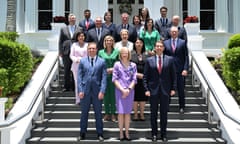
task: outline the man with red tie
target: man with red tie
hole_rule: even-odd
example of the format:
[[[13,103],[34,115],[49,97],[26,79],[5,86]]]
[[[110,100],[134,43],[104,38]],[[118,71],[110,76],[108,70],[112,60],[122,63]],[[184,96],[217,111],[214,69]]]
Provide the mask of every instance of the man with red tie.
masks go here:
[[[91,11],[89,9],[85,9],[87,10],[84,10],[84,15],[85,19],[79,22],[79,26],[83,28],[84,33],[87,34],[88,30],[89,30],[95,27],[95,23],[94,22],[91,18]]]
[[[185,77],[186,77],[188,73],[189,63],[188,49],[185,40],[178,38],[178,27],[174,26],[173,25],[170,29],[171,38],[167,40],[164,41],[165,51],[164,49],[164,54],[171,56],[174,58],[175,68],[176,66],[177,80],[177,88],[179,100],[179,109],[180,113],[184,113],[185,105],[185,95],[184,91],[185,83]]]
[[[143,82],[145,90],[145,95],[149,97],[151,113],[151,119],[152,137],[152,141],[155,142],[157,141],[158,128],[157,123],[158,116],[159,102],[160,104],[160,117],[161,137],[162,141],[167,141],[167,115],[169,108],[169,97],[175,95],[176,83],[176,74],[174,62],[174,59],[171,57],[163,54],[164,48],[163,42],[158,40],[155,44],[154,48],[156,53],[157,54],[148,58],[145,64],[144,71]]]

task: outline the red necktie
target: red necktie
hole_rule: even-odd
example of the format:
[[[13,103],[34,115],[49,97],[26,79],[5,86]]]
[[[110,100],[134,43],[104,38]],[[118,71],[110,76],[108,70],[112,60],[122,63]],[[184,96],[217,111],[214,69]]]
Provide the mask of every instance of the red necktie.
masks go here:
[[[88,20],[86,20],[86,28],[88,31],[89,25],[90,24]]]
[[[162,65],[161,56],[159,56],[158,59],[158,69],[159,75],[161,73],[162,69]]]

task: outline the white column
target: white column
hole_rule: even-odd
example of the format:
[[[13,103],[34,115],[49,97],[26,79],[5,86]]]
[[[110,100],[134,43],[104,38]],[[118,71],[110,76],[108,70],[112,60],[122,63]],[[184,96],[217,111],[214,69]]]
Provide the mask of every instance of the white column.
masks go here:
[[[235,33],[239,33],[240,31],[240,27],[239,26],[240,20],[239,11],[240,1],[238,0],[233,0],[233,28],[234,26],[233,32]]]
[[[1,15],[0,22],[0,31],[2,32],[6,30],[6,24],[7,10],[7,0],[1,0],[0,3],[0,11]]]
[[[56,16],[65,16],[65,0],[53,0],[53,17]]]
[[[84,10],[88,8],[88,0],[80,0],[82,1],[78,0],[74,0],[72,3],[73,11],[72,10],[73,14],[77,15],[76,16],[76,24],[78,24],[80,20],[82,20],[84,17]]]
[[[215,24],[216,28],[215,28],[217,32],[227,32],[228,30],[228,2],[225,0],[217,0],[216,2],[215,0],[216,10],[216,20]]]
[[[24,1],[20,0],[17,0],[16,13],[16,31],[19,33],[24,33],[25,17],[24,6],[25,8],[24,3],[25,5]]]
[[[144,7],[147,7],[149,9],[150,15],[154,20],[158,19],[160,16],[160,7],[164,6],[164,0],[144,0]]]
[[[88,9],[92,10],[91,11],[91,18],[94,19],[98,16],[99,16],[103,17],[104,13],[108,10],[108,0],[88,0]]]
[[[188,15],[191,16],[195,16],[200,17],[200,0],[188,0]]]
[[[37,12],[38,8],[37,3],[39,1],[35,0],[25,0],[25,33],[37,32],[35,31],[37,31],[38,23],[37,25],[38,14],[38,10]]]

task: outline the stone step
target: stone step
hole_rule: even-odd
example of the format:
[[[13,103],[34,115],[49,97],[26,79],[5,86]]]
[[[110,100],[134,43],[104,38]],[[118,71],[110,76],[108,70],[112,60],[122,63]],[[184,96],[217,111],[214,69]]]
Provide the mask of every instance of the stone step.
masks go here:
[[[59,96],[55,97],[57,96],[50,96],[52,97],[48,97],[46,101],[47,104],[52,104],[50,103],[54,104],[52,103],[57,104],[71,104],[75,103],[75,97],[68,96],[70,97],[64,96],[66,97],[61,96],[57,97]],[[205,98],[201,97],[186,97],[185,100],[186,103],[193,104],[198,104],[205,103]],[[178,97],[176,96],[172,97],[171,98],[171,103],[173,104],[177,104],[178,102]]]
[[[203,127],[208,128],[213,128],[217,127],[217,124],[209,124],[207,120],[191,119],[169,119],[168,122],[168,127],[171,128],[201,128]],[[57,119],[46,119],[42,122],[39,122],[35,123],[35,127],[43,127],[62,128],[74,128],[79,127],[80,123],[80,119],[59,119],[55,118]],[[148,119],[147,117],[145,121],[131,121],[131,127],[132,127],[145,128],[143,127],[149,126],[150,128],[150,124],[149,117]],[[108,121],[104,121],[104,127],[111,127],[116,126],[117,122]],[[91,127],[95,127],[95,119],[89,119],[88,122],[88,126]],[[159,122],[160,122],[159,118],[158,121]]]
[[[181,138],[217,138],[221,136],[221,134],[219,130],[215,128],[167,128],[168,134],[168,138],[170,139],[178,137]],[[80,128],[79,127],[75,128],[55,128],[39,127],[32,130],[32,136],[35,137],[41,137],[39,136],[46,137],[75,137],[79,136],[80,132]],[[129,128],[129,133],[132,139],[143,137],[151,137],[151,129],[150,127],[142,128],[134,128],[131,126],[130,130]],[[115,126],[110,128],[105,128],[104,126],[104,137],[108,138],[109,137],[113,137],[118,138],[119,134],[119,129],[117,125],[117,123]],[[87,137],[90,136],[96,137],[96,128],[88,128]]]

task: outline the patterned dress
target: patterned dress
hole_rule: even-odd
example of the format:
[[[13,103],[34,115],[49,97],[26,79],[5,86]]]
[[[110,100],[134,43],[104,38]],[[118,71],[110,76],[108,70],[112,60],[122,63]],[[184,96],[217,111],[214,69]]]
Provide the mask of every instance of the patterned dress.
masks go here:
[[[112,81],[115,82],[113,81],[117,80],[123,88],[128,88],[131,83],[132,82],[134,81],[136,85],[137,81],[137,76],[136,78],[137,72],[137,68],[135,63],[131,62],[129,66],[127,67],[126,67],[119,61],[114,64]],[[134,89],[132,89],[127,97],[125,98],[122,97],[123,94],[122,93],[118,88],[115,88],[116,105],[117,111],[120,114],[130,114],[132,110],[133,106],[134,96]]]

